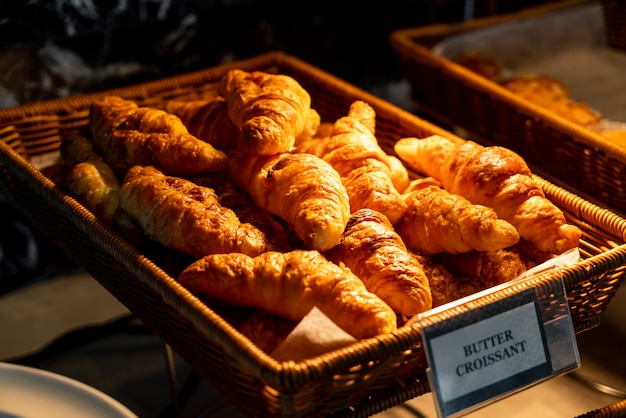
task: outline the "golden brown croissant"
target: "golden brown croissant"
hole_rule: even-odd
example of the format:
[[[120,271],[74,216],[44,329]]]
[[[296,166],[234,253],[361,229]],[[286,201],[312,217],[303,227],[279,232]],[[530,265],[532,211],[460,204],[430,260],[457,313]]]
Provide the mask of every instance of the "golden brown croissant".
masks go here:
[[[287,337],[297,324],[296,322],[265,311],[260,309],[253,309],[251,313],[237,326],[237,330],[245,336],[259,348],[266,353],[271,354]]]
[[[339,241],[350,216],[349,198],[338,173],[322,159],[311,154],[301,153],[284,153],[271,156],[261,156],[243,153],[236,150],[229,154],[230,160],[229,172],[235,183],[248,192],[260,207],[290,223],[306,248],[324,251],[336,245]]]
[[[64,183],[70,194],[89,209],[99,219],[111,227],[135,245],[141,245],[143,233],[139,225],[121,208],[119,199],[121,185],[112,169],[97,153],[91,140],[85,137],[77,135],[64,137],[60,145],[60,152],[64,161]]]
[[[446,267],[446,269],[456,276],[467,277],[474,277],[483,280],[487,283],[496,285],[507,282],[517,277],[536,264],[512,247],[494,251],[472,251],[461,254],[440,254],[433,256],[434,260]]]
[[[225,153],[191,135],[179,118],[162,110],[146,107],[140,107],[134,102],[113,96],[107,96],[93,103],[90,108],[89,119],[96,147],[106,161],[119,176],[123,176],[128,169],[135,165],[153,165],[168,173],[193,173],[219,171],[226,168],[228,159]]]
[[[572,122],[585,126],[595,125],[601,121],[601,116],[586,104],[572,100],[567,86],[559,80],[546,75],[526,74],[520,74],[499,82],[503,87],[522,97],[567,119]]]
[[[472,276],[466,277],[457,277],[450,272],[442,265],[434,261],[430,256],[415,255],[427,275],[433,299],[433,308],[438,307],[444,304],[455,301],[461,298],[489,288],[495,285],[495,283],[489,283],[484,280]]]
[[[249,194],[235,184],[226,172],[218,172],[202,175],[196,175],[188,179],[201,186],[208,187],[214,190],[218,197],[220,205],[232,209],[242,223],[249,223],[255,226],[261,230],[272,244],[273,249],[277,251],[287,251],[292,249],[288,235],[282,225],[268,212],[256,204],[256,203]]]
[[[396,230],[403,239],[409,249],[423,255],[430,255],[442,252],[453,253],[461,253],[473,250],[487,251],[501,249],[516,244],[519,240],[519,236],[514,226],[504,220],[498,218],[495,212],[491,208],[481,205],[472,204],[466,199],[436,186],[426,186],[405,195],[407,209],[404,216],[396,225]]]
[[[256,257],[251,257],[238,253],[209,255],[193,263],[180,274],[178,282],[197,296],[205,298],[216,298],[241,306],[256,307],[298,322],[315,306],[339,326],[357,339],[372,337],[382,333],[390,333],[396,330],[396,315],[390,307],[378,297],[367,290],[363,282],[348,269],[330,262],[316,250],[295,250],[287,253],[267,252]]]
[[[411,181],[408,171],[399,158],[392,155],[388,155],[389,164],[392,182],[395,188],[399,193],[403,193],[404,191],[409,185]]]
[[[179,117],[190,133],[196,137],[212,145],[213,147],[226,153],[238,146],[239,136],[239,128],[230,121],[228,114],[227,104],[223,98],[219,96],[211,100],[201,100],[181,101],[173,100],[165,102],[163,106],[163,110],[176,116]]]
[[[432,308],[432,299],[427,277],[414,256],[410,254],[400,236],[396,233],[387,217],[376,211],[365,208],[357,211],[352,215],[339,244],[325,254],[328,259],[338,264],[344,264],[363,281],[368,290],[383,299],[394,311],[403,315],[412,316]]]
[[[559,254],[578,245],[581,232],[576,226],[568,224],[562,211],[547,198],[535,179],[522,157],[507,148],[496,146],[484,147],[470,140],[458,141],[434,135],[423,139],[411,138],[403,138],[396,143],[395,150],[399,157],[411,167],[425,174],[439,179],[446,190],[463,196],[473,203],[488,206],[494,209],[499,217],[508,221],[515,226],[521,237],[530,241],[541,250]]]
[[[274,248],[262,231],[250,224],[241,222],[233,211],[220,205],[216,194],[213,189],[196,185],[192,182],[178,177],[168,176],[154,167],[133,166],[127,173],[120,190],[120,204],[141,226],[148,237],[168,247],[198,258],[208,254],[228,252],[240,252],[254,256]]]
[[[406,208],[406,204],[393,184],[388,155],[382,150],[374,134],[375,128],[375,111],[370,105],[362,101],[358,100],[351,104],[348,115],[335,121],[332,133],[323,152],[323,159],[330,163],[340,175],[350,198],[350,205],[352,212],[362,208],[368,208],[376,210],[386,215],[394,225],[401,218]]]
[[[311,98],[308,92],[292,77],[282,74],[273,74],[260,71],[249,72],[234,68],[224,75],[219,86],[219,93],[226,101],[230,119],[240,130],[240,140],[239,149],[245,152],[262,155],[272,155],[278,153],[291,151],[297,137],[303,134],[309,136],[314,134],[320,122],[319,114],[311,108]]]

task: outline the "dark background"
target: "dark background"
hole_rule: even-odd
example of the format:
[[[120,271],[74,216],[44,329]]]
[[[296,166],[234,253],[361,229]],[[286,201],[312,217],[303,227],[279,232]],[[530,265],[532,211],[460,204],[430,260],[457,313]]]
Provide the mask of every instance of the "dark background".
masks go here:
[[[240,0],[25,0],[16,1],[2,0],[0,4],[0,108],[133,84],[138,82],[162,78],[276,50],[285,51],[360,87],[380,95],[378,86],[403,80],[396,55],[389,45],[388,36],[395,29],[462,20],[506,13],[548,2],[544,0],[474,0],[298,1]],[[71,263],[22,220],[18,211],[7,203],[0,193],[0,294],[42,278]]]

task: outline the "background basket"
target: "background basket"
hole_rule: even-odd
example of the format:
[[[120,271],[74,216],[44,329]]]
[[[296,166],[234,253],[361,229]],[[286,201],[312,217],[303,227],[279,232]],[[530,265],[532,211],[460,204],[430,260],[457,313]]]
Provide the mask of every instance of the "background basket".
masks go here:
[[[525,9],[515,13],[450,24],[439,24],[396,30],[390,34],[389,41],[398,56],[401,69],[410,86],[410,96],[423,112],[451,129],[462,128],[467,135],[482,143],[503,145],[520,153],[538,174],[569,189],[601,206],[608,207],[622,214],[626,213],[626,147],[617,145],[594,131],[587,129],[520,97],[501,86],[433,52],[432,47],[448,37],[477,30],[533,18],[593,1],[567,0]],[[613,46],[626,46],[625,3],[621,0],[607,0],[601,6],[606,23],[606,30]]]
[[[64,135],[87,132],[88,105],[100,96],[112,94],[135,100],[141,104],[154,104],[167,99],[210,97],[216,93],[218,79],[231,68],[282,73],[295,77],[312,96],[312,104],[324,120],[332,121],[346,114],[350,104],[357,99],[370,103],[377,112],[377,136],[386,152],[393,153],[393,145],[400,137],[438,134],[457,139],[454,135],[281,51],[266,54],[176,77],[98,93],[36,103],[0,110],[0,183],[11,201],[28,219],[97,280],[204,377],[249,416],[307,416],[333,413],[338,416],[368,416],[430,391],[424,371],[426,367],[419,327],[403,327],[395,335],[382,335],[300,362],[277,362],[265,354],[239,333],[221,316],[187,291],[162,266],[168,264],[141,253],[94,217],[91,213],[56,186],[51,179],[35,167],[34,162],[57,155],[60,141]],[[521,286],[551,286],[564,280],[576,333],[595,326],[620,285],[626,264],[626,220],[538,177],[548,197],[564,211],[569,221],[583,230],[580,248],[583,261],[562,271],[562,277],[549,272]]]
[[[602,5],[604,13],[604,19],[606,27],[607,37],[607,44],[611,47],[626,51],[626,1],[622,0],[602,0]]]

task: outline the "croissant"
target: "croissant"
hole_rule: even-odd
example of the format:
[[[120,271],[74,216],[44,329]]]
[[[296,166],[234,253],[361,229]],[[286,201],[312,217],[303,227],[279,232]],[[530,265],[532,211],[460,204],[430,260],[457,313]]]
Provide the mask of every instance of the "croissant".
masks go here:
[[[461,253],[473,250],[489,251],[505,248],[518,242],[519,236],[514,226],[504,220],[498,218],[495,212],[491,208],[481,205],[472,204],[466,199],[461,196],[450,193],[437,186],[428,185],[403,196],[408,206],[404,216],[396,225],[396,230],[405,242],[409,249],[423,255],[430,255],[442,252],[453,253]]]
[[[339,241],[350,216],[349,198],[338,174],[330,165],[320,158],[310,154],[299,154],[283,153],[270,156],[261,156],[243,153],[235,150],[229,154],[230,160],[229,173],[231,177],[240,187],[248,192],[260,207],[290,223],[294,227],[296,235],[301,239],[305,248],[325,251],[336,245]]]
[[[376,211],[365,208],[357,211],[351,216],[340,243],[325,254],[328,259],[338,264],[342,263],[346,266],[362,280],[369,291],[376,294],[390,306],[394,311],[404,315],[411,316],[430,309],[432,305],[432,298],[427,278],[423,270],[415,258],[408,251],[400,236],[396,233],[387,217]]]
[[[239,136],[239,128],[232,123],[228,115],[227,105],[224,99],[219,96],[210,100],[195,100],[187,101],[171,100],[164,103],[163,110],[176,116],[179,117],[190,133],[196,137],[212,145],[213,147],[226,153],[238,146]]]
[[[489,288],[495,286],[496,282],[490,282],[485,279],[472,276],[457,276],[452,274],[444,265],[440,264],[430,256],[415,255],[428,277],[433,299],[433,308],[446,304]]]
[[[168,247],[198,258],[214,253],[240,252],[254,256],[266,251],[273,249],[271,242],[259,229],[250,224],[241,222],[233,211],[220,205],[216,194],[213,189],[203,187],[185,179],[166,175],[155,167],[133,166],[126,174],[120,192],[120,204],[141,226],[148,237]]]
[[[239,129],[240,138],[239,149],[244,152],[262,155],[271,155],[291,150],[298,136],[303,135],[309,136],[314,134],[320,122],[319,114],[311,106],[311,98],[308,92],[292,77],[282,74],[273,74],[260,71],[247,72],[239,69],[229,70],[222,78],[217,92],[226,100],[229,118]]]
[[[298,323],[260,309],[253,309],[251,313],[237,326],[237,330],[245,336],[259,348],[267,354],[271,354],[287,337]]]
[[[64,162],[64,184],[70,194],[80,202],[99,219],[111,227],[135,245],[141,245],[143,232],[139,226],[121,207],[119,198],[121,185],[115,174],[111,168],[96,151],[91,140],[83,136],[77,135],[63,137],[60,147],[60,152]]]
[[[421,172],[438,179],[446,190],[463,196],[475,204],[481,204],[493,208],[500,218],[507,220],[518,230],[520,237],[528,240],[541,250],[559,254],[578,245],[581,232],[576,226],[568,224],[563,212],[546,197],[522,157],[507,148],[496,146],[484,147],[472,141],[458,141],[434,135],[423,139],[405,138],[398,141],[394,148],[399,157],[411,167]]]
[[[586,104],[572,100],[567,86],[559,80],[549,76],[532,74],[520,74],[515,76],[501,81],[500,85],[516,94],[565,118],[572,122],[585,126],[591,126],[601,122],[601,116]]]
[[[323,159],[329,163],[340,175],[350,198],[350,207],[353,212],[362,208],[368,208],[376,210],[386,215],[394,225],[401,218],[406,208],[404,201],[394,185],[390,168],[388,155],[380,147],[374,134],[375,126],[375,111],[369,104],[357,100],[351,104],[348,115],[335,121],[332,133],[323,152]]]
[[[218,171],[226,168],[228,159],[225,153],[191,135],[178,117],[161,110],[147,107],[140,107],[134,102],[113,96],[107,96],[93,103],[89,111],[89,119],[95,145],[105,160],[119,176],[123,176],[128,169],[135,165],[153,165],[168,173],[193,173]]]
[[[390,177],[395,188],[399,193],[403,193],[404,191],[409,185],[411,181],[408,171],[399,158],[392,155],[388,155],[388,159],[390,170],[391,175]]]
[[[296,250],[287,253],[269,252],[253,257],[238,253],[209,255],[189,265],[179,276],[179,283],[198,297],[221,299],[240,306],[255,307],[298,322],[314,307],[318,307],[326,316],[351,335],[358,339],[373,337],[382,333],[390,333],[396,331],[397,321],[396,315],[390,307],[378,297],[367,290],[363,282],[348,269],[332,263],[316,250]]]
[[[467,295],[469,292],[463,292],[459,285],[460,280],[451,273],[443,266],[435,262],[432,257],[416,254],[412,254],[421,267],[428,279],[432,297],[432,307],[434,308],[455,300]]]
[[[536,264],[512,247],[494,251],[472,251],[461,254],[447,254],[443,253],[433,256],[435,260],[445,266],[448,271],[457,276],[468,277],[475,277],[490,284],[501,284],[509,281],[517,277]]]
[[[271,243],[274,250],[281,251],[287,251],[291,249],[290,240],[283,226],[268,212],[256,204],[249,194],[235,184],[225,171],[201,175],[191,176],[189,179],[200,186],[208,187],[214,190],[218,197],[220,205],[232,209],[242,223],[250,223],[262,231]]]

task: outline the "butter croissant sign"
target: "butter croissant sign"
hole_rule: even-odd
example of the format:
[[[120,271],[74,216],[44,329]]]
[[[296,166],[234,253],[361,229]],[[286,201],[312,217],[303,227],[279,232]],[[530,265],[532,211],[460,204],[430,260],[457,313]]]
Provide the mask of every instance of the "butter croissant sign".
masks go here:
[[[553,330],[550,321],[546,326],[541,304],[533,288],[468,310],[461,310],[455,314],[444,315],[445,319],[433,322],[423,322],[422,334],[428,359],[431,384],[441,416],[451,416],[471,409],[563,371],[563,364],[567,370],[578,365],[579,361],[569,310],[563,315],[556,315],[559,328],[559,345],[563,344],[563,329],[565,329],[565,358],[560,348],[555,350],[551,347]]]

